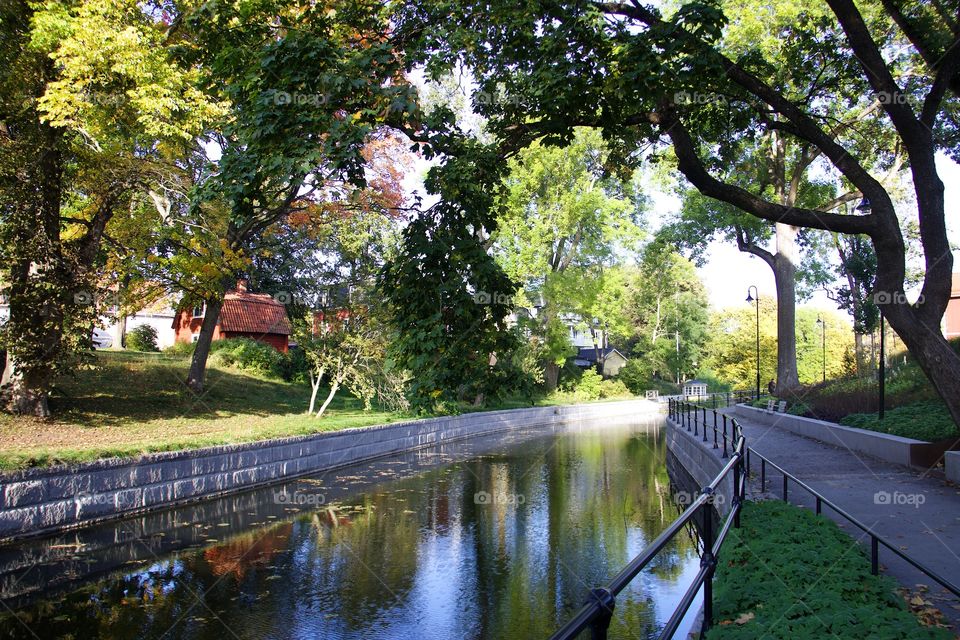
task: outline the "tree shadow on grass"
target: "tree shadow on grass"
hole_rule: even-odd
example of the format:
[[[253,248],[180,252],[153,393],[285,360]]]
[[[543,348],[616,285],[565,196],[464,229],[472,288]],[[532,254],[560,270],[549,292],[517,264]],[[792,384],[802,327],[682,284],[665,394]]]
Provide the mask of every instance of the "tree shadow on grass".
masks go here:
[[[59,420],[88,427],[124,425],[154,420],[177,419],[211,420],[239,415],[262,417],[304,412],[310,389],[307,385],[266,379],[240,372],[215,368],[208,369],[205,391],[197,395],[185,385],[188,366],[185,361],[153,359],[138,360],[112,353],[109,357],[100,356],[95,366],[79,370],[75,375],[61,381],[51,398],[51,407]]]

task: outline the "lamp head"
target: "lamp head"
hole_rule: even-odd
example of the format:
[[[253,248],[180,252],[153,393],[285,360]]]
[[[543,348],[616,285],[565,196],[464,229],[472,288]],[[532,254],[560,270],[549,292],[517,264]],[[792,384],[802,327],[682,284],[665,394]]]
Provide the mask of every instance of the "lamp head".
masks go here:
[[[748,289],[748,295],[746,299],[747,302],[750,303],[754,301],[754,299]]]

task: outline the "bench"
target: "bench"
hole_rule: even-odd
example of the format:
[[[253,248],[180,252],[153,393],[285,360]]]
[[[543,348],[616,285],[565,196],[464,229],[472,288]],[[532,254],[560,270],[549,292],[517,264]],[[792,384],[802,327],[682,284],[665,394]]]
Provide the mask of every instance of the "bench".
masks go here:
[[[787,402],[784,400],[780,400],[778,404],[777,399],[770,399],[767,404],[766,413],[785,413]]]

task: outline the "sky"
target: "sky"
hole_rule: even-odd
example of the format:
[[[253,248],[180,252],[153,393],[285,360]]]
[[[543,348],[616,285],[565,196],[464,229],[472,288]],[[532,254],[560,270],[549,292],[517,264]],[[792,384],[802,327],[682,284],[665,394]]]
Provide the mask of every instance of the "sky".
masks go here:
[[[707,289],[711,306],[715,309],[744,304],[749,286],[756,285],[761,295],[773,296],[775,292],[772,270],[759,258],[741,252],[731,243],[717,241],[712,243],[708,253],[708,262],[698,270]],[[949,240],[955,246],[960,246],[960,227],[957,223],[956,213],[960,208],[960,166],[945,156],[937,155],[937,167],[945,187],[945,208]],[[679,209],[680,203],[676,197],[661,193],[652,194],[653,200],[652,219],[668,218]],[[831,301],[823,291],[819,291],[808,301],[799,303],[826,309],[836,309],[836,304]],[[955,250],[954,259],[960,261],[960,255]]]

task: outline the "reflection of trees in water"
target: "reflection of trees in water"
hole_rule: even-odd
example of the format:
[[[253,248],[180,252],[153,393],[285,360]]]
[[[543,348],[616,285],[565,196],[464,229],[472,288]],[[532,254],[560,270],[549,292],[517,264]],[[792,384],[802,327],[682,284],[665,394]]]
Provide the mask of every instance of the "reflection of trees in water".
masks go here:
[[[383,493],[368,494],[357,504],[332,506],[313,515],[311,520],[315,533],[315,549],[308,572],[313,594],[332,594],[332,600],[323,603],[325,613],[336,615],[348,629],[362,629],[381,613],[402,605],[414,582],[417,570],[420,517],[423,507],[421,494],[411,491],[399,495]]]
[[[243,637],[365,637],[382,629],[415,627],[445,606],[453,635],[481,638],[547,637],[582,603],[588,588],[603,584],[677,516],[665,467],[665,442],[656,435],[610,429],[539,440],[479,459],[436,469],[342,504],[327,506],[288,522],[234,536],[217,545],[164,560],[147,571],[107,579],[56,602],[41,603],[26,612],[41,639],[72,633],[75,638],[156,638],[183,617],[166,638],[223,640],[230,635],[206,608],[212,609]],[[662,593],[638,579],[618,600],[611,638],[655,635],[654,599]],[[645,583],[672,582],[690,562],[696,547],[690,539],[680,537],[654,560]],[[448,560],[458,566],[446,574],[441,559],[431,553],[428,538],[464,544]],[[523,496],[523,503],[477,504],[473,496],[480,491],[501,496]],[[442,602],[422,600],[436,595],[429,584],[439,576],[454,594]],[[23,628],[8,635],[14,639],[34,637]],[[203,594],[204,603],[189,611],[197,594]]]

